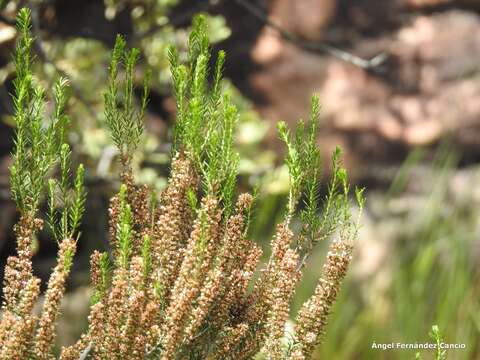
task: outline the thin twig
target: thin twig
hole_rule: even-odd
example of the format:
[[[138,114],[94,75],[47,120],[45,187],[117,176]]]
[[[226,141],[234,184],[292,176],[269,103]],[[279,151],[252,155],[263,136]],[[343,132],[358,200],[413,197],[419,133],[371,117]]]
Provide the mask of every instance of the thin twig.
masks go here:
[[[285,30],[281,26],[269,19],[267,15],[260,9],[257,6],[246,0],[233,0],[245,9],[266,25],[278,32],[283,39],[302,49],[312,52],[317,52],[326,53],[340,59],[345,62],[366,70],[375,68],[382,64],[387,59],[387,54],[383,52],[370,59],[365,59],[358,56],[335,47],[323,42],[316,43],[305,41],[294,34]]]

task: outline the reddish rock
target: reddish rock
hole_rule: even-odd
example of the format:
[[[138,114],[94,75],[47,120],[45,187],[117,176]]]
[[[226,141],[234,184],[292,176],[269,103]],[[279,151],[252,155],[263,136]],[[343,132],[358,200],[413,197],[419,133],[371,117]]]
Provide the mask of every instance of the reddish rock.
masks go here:
[[[251,65],[249,69],[235,67],[236,59],[232,57],[229,73],[245,94],[250,95],[263,116],[273,121],[284,120],[291,123],[308,115],[310,94],[319,93],[323,109],[323,130],[320,142],[324,144],[332,142],[325,137],[331,137],[344,144],[353,163],[364,169],[366,163],[402,161],[410,147],[435,145],[446,135],[455,142],[459,149],[468,149],[470,158],[480,158],[480,147],[474,147],[480,135],[480,85],[478,78],[478,60],[480,56],[480,16],[467,8],[456,9],[461,6],[476,6],[476,2],[460,1],[418,1],[410,0],[386,1],[364,0],[359,2],[310,0],[301,2],[282,0],[271,0],[268,7],[269,18],[303,40],[325,41],[350,52],[368,58],[384,51],[389,57],[382,66],[372,71],[366,71],[326,54],[309,52],[282,39],[276,30],[263,26],[259,29],[256,37],[250,37],[249,43],[236,44],[246,52]],[[419,14],[416,9],[437,6],[439,11]],[[242,75],[240,83],[235,80],[236,71]]]

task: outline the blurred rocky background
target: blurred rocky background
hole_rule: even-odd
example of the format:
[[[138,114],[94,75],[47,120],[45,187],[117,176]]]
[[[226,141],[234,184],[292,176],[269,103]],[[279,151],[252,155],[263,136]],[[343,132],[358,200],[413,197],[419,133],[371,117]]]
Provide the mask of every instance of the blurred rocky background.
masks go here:
[[[143,62],[138,69],[139,85],[145,67],[153,68],[152,92],[146,123],[148,133],[135,162],[137,180],[161,191],[168,173],[169,132],[175,116],[165,48],[172,42],[184,49],[192,16],[198,12],[208,13],[213,48],[227,50],[225,89],[231,93],[241,112],[237,146],[242,156],[240,185],[247,190],[259,184],[264,190],[252,231],[252,238],[265,243],[284,204],[287,176],[282,164],[283,151],[275,131],[275,123],[282,119],[292,124],[308,114],[311,93],[319,93],[323,110],[319,143],[323,149],[325,173],[328,177],[329,155],[337,144],[344,149],[344,160],[356,185],[367,186],[368,200],[352,271],[333,316],[325,343],[317,352],[320,359],[403,359],[415,357],[412,351],[399,350],[388,352],[372,349],[372,342],[426,342],[431,324],[438,324],[447,342],[466,343],[466,349],[448,351],[448,359],[478,359],[480,355],[480,200],[478,164],[480,160],[480,1],[472,0],[90,0],[79,1],[51,0],[14,1],[0,0],[0,268],[15,248],[11,229],[18,215],[9,198],[8,173],[13,132],[11,95],[14,72],[11,59],[17,34],[13,22],[19,6],[30,6],[33,15],[38,79],[48,88],[59,74],[70,79],[71,91],[69,110],[72,131],[70,135],[75,161],[86,163],[89,194],[86,216],[65,308],[60,343],[70,343],[81,330],[88,306],[88,256],[94,248],[106,248],[108,199],[118,188],[116,154],[105,132],[102,102],[109,52],[117,33],[123,34],[130,45],[140,47]],[[37,273],[46,279],[55,260],[56,246],[47,233],[40,234],[35,259]],[[313,291],[312,285],[319,274],[324,249],[320,249],[305,274],[295,308]],[[427,351],[424,358],[434,358]]]

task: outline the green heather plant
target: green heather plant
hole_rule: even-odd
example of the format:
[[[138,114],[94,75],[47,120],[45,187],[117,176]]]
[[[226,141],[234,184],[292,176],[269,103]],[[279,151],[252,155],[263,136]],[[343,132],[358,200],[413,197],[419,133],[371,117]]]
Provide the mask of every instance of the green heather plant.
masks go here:
[[[94,252],[91,257],[91,276],[93,291],[88,328],[76,344],[61,350],[59,359],[308,359],[322,339],[329,314],[349,265],[359,222],[351,217],[348,196],[350,192],[346,171],[341,167],[340,150],[336,150],[332,158],[333,174],[323,206],[319,208],[320,154],[316,144],[319,109],[318,98],[312,97],[312,115],[307,123],[301,122],[293,132],[283,122],[279,126],[280,137],[286,143],[290,185],[287,208],[271,242],[271,254],[264,266],[260,266],[261,248],[247,237],[254,198],[248,194],[236,194],[238,156],[234,148],[234,130],[238,114],[229,97],[222,93],[221,82],[225,54],[221,51],[217,56],[210,85],[210,51],[205,19],[198,15],[189,38],[187,62],[182,64],[174,47],[168,52],[177,104],[177,118],[172,138],[171,172],[166,189],[155,199],[147,187],[135,184],[131,167],[132,155],[142,138],[144,113],[148,96],[148,76],[144,83],[143,96],[137,109],[133,96],[134,72],[138,50],[127,50],[123,38],[117,37],[109,70],[109,84],[105,97],[105,119],[120,155],[122,185],[110,205],[110,253]],[[54,88],[55,107],[50,121],[45,122],[45,94],[35,83],[31,70],[30,13],[24,8],[17,17],[21,37],[17,45],[15,95],[16,144],[11,174],[12,195],[22,216],[16,227],[17,255],[9,258],[6,266],[0,330],[0,360],[52,359],[56,319],[75,251],[79,226],[84,209],[83,166],[72,175],[69,146],[65,142],[66,114],[65,81],[60,80]],[[59,245],[57,264],[51,275],[40,315],[32,310],[40,294],[40,280],[32,274],[32,240],[43,225],[37,214],[45,191],[48,204],[47,224]],[[285,330],[292,298],[308,258],[317,242],[331,240],[321,277],[312,296],[300,309],[292,332]],[[355,190],[360,211],[364,204],[362,190]],[[302,226],[295,232],[297,215]]]
[[[435,343],[436,348],[435,353],[435,360],[447,360],[446,351],[443,347],[444,347],[442,336],[439,329],[437,325],[433,325],[431,330],[429,334],[430,337]],[[416,360],[422,360],[421,354],[420,353],[416,353]]]

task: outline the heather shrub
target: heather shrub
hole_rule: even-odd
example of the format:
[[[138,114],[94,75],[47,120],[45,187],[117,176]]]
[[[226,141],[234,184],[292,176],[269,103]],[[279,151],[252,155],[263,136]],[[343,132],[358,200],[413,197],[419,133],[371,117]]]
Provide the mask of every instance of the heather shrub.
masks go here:
[[[173,47],[168,52],[176,99],[176,122],[172,135],[170,176],[166,188],[158,198],[146,187],[136,183],[131,167],[132,157],[142,139],[144,115],[148,99],[148,75],[139,104],[134,99],[134,75],[139,53],[136,49],[128,50],[122,37],[117,37],[109,69],[108,89],[104,96],[106,123],[119,154],[121,185],[118,194],[111,199],[109,214],[110,252],[93,252],[91,259],[91,281],[93,289],[88,328],[78,342],[61,350],[59,359],[308,359],[322,339],[331,309],[349,265],[359,220],[352,218],[349,203],[350,185],[337,148],[332,157],[332,172],[325,198],[320,201],[320,155],[316,142],[320,101],[313,96],[310,120],[291,130],[283,123],[279,124],[279,135],[286,145],[286,162],[289,172],[290,185],[286,209],[271,241],[271,253],[265,264],[261,264],[262,249],[249,239],[249,225],[256,196],[237,193],[238,155],[233,144],[238,114],[229,97],[222,92],[221,82],[225,55],[222,51],[212,60],[204,17],[197,16],[189,39],[187,59],[183,63]],[[16,52],[15,111],[16,139],[11,176],[12,196],[21,215],[16,227],[17,255],[9,258],[6,266],[0,330],[0,359],[54,359],[55,325],[75,251],[85,202],[84,171],[81,165],[73,172],[65,136],[68,119],[65,110],[67,82],[59,80],[54,88],[54,110],[47,116],[45,91],[36,84],[31,71],[32,59],[29,11],[23,8],[18,15],[18,27],[21,35]],[[293,331],[286,330],[291,300],[313,248],[321,241],[329,241],[329,248],[320,278],[312,296],[299,310]],[[46,224],[59,247],[57,262],[49,280],[40,314],[32,311],[40,295],[40,280],[32,273],[32,245],[34,236]],[[45,197],[48,207],[47,219],[39,219],[39,207]],[[364,204],[362,189],[353,192],[361,210]]]

